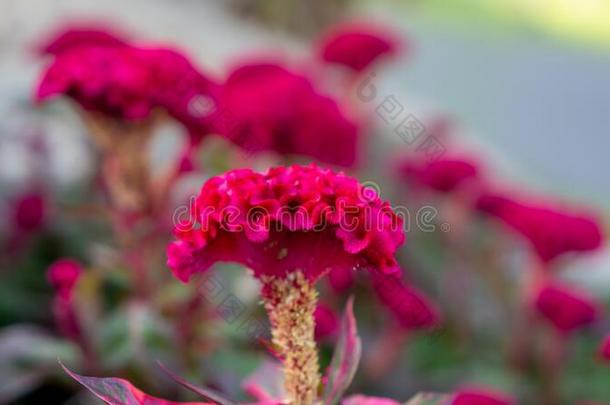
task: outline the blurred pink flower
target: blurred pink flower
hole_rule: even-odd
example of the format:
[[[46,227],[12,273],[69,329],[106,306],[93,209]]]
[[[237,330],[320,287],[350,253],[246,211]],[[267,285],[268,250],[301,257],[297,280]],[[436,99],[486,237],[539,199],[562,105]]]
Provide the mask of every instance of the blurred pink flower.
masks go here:
[[[601,227],[598,221],[592,216],[588,214],[562,210],[550,205],[523,203],[500,194],[485,193],[478,198],[476,205],[479,210],[498,218],[530,241],[534,249],[542,261],[547,263],[564,253],[588,251],[595,250],[601,246],[603,239]]]
[[[332,308],[327,305],[319,302],[314,313],[315,321],[315,336],[316,340],[322,340],[329,337],[335,335],[339,327],[339,317]]]
[[[608,362],[610,362],[610,334],[608,334],[602,342],[602,343],[600,347],[600,354],[602,359]]]
[[[195,273],[205,271],[214,263],[220,261],[238,262],[252,269],[258,278],[264,275],[282,277],[298,269],[312,282],[336,267],[355,268],[369,268],[384,273],[395,273],[400,271],[394,255],[396,250],[404,241],[402,221],[392,210],[388,202],[384,202],[376,195],[365,195],[364,187],[354,178],[314,166],[296,166],[271,168],[264,175],[248,169],[234,170],[210,179],[204,184],[192,210],[193,224],[181,224],[174,229],[178,240],[168,246],[168,265],[179,279],[186,281]]]
[[[412,159],[406,159],[399,163],[398,171],[404,181],[415,186],[426,187],[441,192],[450,192],[461,186],[468,181],[476,180],[479,174],[477,166],[474,162],[463,159],[453,159],[444,158],[434,161],[415,161]]]
[[[75,260],[67,258],[63,258],[58,260],[51,264],[47,270],[47,278],[49,282],[55,289],[55,295],[53,301],[53,313],[57,327],[63,335],[76,341],[80,341],[81,337],[81,330],[74,306],[74,296],[73,291],[83,271],[80,263]]]
[[[128,45],[127,41],[120,35],[114,32],[108,28],[97,24],[80,24],[62,28],[62,29],[53,33],[39,48],[39,52],[42,54],[58,55],[64,52],[80,47],[98,46],[119,47]]]
[[[438,310],[422,293],[408,286],[398,277],[394,275],[387,275],[372,273],[374,291],[381,302],[394,316],[397,322],[400,327],[408,330],[433,328],[438,325],[440,318]]]
[[[502,393],[486,389],[473,389],[471,390],[464,390],[457,393],[452,401],[452,405],[514,405],[516,401]]]
[[[271,151],[281,154],[295,154],[313,157],[322,162],[343,166],[352,166],[356,164],[359,139],[359,125],[348,117],[335,100],[319,92],[314,86],[310,79],[277,64],[261,62],[257,64],[246,64],[239,67],[230,74],[222,90],[217,118],[218,131],[240,147],[249,152]]]
[[[32,192],[20,196],[13,202],[13,212],[12,216],[13,226],[16,233],[29,233],[39,229],[43,226],[47,211],[47,205],[45,197],[41,194],[37,192]]]
[[[78,261],[68,258],[63,258],[56,261],[50,265],[47,271],[47,278],[50,283],[60,295],[68,296],[71,295],[72,291],[83,271],[82,266]]]
[[[387,29],[362,23],[351,23],[337,26],[333,28],[322,36],[318,45],[320,57],[323,61],[342,65],[357,72],[361,72],[369,68],[383,57],[395,55],[399,50],[400,46],[397,37]]]
[[[211,131],[210,126],[215,108],[216,84],[199,72],[187,58],[177,51],[170,49],[146,49],[130,46],[112,47],[97,45],[88,45],[66,49],[58,55],[44,72],[37,87],[36,100],[43,101],[62,95],[72,98],[84,109],[97,112],[118,120],[137,121],[147,119],[155,109],[161,109],[183,124],[195,138],[199,138]]]
[[[539,313],[553,325],[560,332],[568,333],[593,323],[599,317],[599,305],[591,298],[584,294],[555,283],[556,284],[549,284],[540,289],[535,300],[535,307]]]

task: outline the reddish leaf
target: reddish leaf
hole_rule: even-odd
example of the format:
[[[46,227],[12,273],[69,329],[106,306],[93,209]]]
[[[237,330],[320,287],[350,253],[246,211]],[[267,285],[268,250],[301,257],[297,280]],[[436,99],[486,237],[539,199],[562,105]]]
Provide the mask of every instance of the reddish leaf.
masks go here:
[[[357,332],[356,321],[353,312],[353,298],[350,298],[346,306],[341,325],[340,333],[337,345],[330,365],[327,373],[328,381],[324,395],[324,404],[328,405],[337,403],[351,383],[357,369],[361,355],[361,342]]]
[[[158,362],[158,364],[162,370],[170,376],[174,381],[193,392],[201,396],[205,399],[209,400],[216,404],[223,405],[237,405],[237,403],[225,398],[220,394],[211,389],[197,386],[187,381],[187,380],[168,369],[162,362]]]
[[[242,385],[244,391],[259,401],[272,401],[272,400],[286,397],[283,385],[284,379],[283,372],[280,364],[279,363],[266,360],[257,368],[255,372],[245,379]]]
[[[60,363],[64,370],[73,378],[93,393],[98,398],[110,405],[212,405],[210,404],[189,402],[189,403],[169,401],[153,397],[142,392],[126,380],[118,378],[103,378],[82,376],[73,372]]]

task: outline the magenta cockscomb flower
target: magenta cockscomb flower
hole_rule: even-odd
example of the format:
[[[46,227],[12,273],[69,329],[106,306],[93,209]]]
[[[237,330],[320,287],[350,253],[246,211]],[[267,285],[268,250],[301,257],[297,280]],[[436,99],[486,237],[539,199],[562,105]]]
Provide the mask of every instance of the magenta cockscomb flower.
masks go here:
[[[541,260],[546,263],[565,253],[572,252],[582,252],[594,250],[600,247],[603,241],[602,229],[599,223],[594,217],[587,213],[582,213],[565,210],[549,205],[523,203],[500,194],[486,193],[478,198],[476,205],[479,210],[498,218],[530,241],[535,251]]]
[[[411,159],[404,160],[398,163],[398,173],[403,181],[416,187],[424,187],[441,192],[450,192],[455,190],[468,182],[472,182],[477,180],[479,173],[477,165],[472,161],[467,159],[449,158],[444,158],[434,161],[415,161]]]
[[[96,112],[117,120],[140,121],[149,118],[153,110],[163,110],[194,132],[200,133],[209,131],[210,112],[214,109],[208,107],[197,110],[197,102],[210,103],[217,89],[216,85],[198,71],[188,59],[178,52],[170,49],[142,49],[129,46],[116,47],[100,46],[80,46],[66,50],[57,56],[44,73],[37,88],[36,99],[42,101],[61,95],[70,97],[86,110]]]
[[[265,173],[258,173],[248,169],[234,170],[208,180],[203,186],[192,208],[193,224],[178,224],[175,231],[178,240],[168,246],[168,265],[179,279],[186,281],[194,274],[206,271],[216,262],[236,262],[248,267],[262,283],[262,293],[272,326],[273,343],[284,363],[286,391],[293,403],[313,403],[316,398],[320,381],[318,361],[314,337],[317,294],[314,285],[318,279],[333,269],[341,267],[352,269],[365,268],[384,274],[394,274],[400,271],[394,255],[396,250],[404,241],[402,221],[393,211],[390,205],[350,176],[313,166],[296,166],[271,168]]]
[[[64,258],[58,260],[51,264],[47,270],[47,278],[49,282],[55,290],[55,295],[53,301],[53,313],[57,327],[63,335],[76,341],[80,341],[81,337],[81,332],[74,304],[74,290],[77,283],[83,272],[82,266],[78,261],[68,258]]]
[[[335,267],[354,268],[370,268],[385,274],[398,273],[399,268],[394,256],[395,251],[404,241],[402,219],[393,212],[391,206],[365,188],[355,179],[347,175],[316,167],[317,166],[295,166],[274,168],[263,174],[247,169],[234,170],[208,180],[203,186],[192,213],[195,223],[176,227],[178,240],[170,245],[168,263],[178,278],[186,282],[192,274],[205,271],[214,263],[220,261],[237,262],[252,269],[256,277],[284,277],[298,269],[312,283]]]
[[[600,356],[605,362],[610,362],[610,334],[608,334],[604,339],[601,344],[599,354],[600,352]]]
[[[450,405],[512,405],[516,404],[515,400],[500,392],[494,390],[484,389],[468,389],[456,393]]]
[[[600,312],[600,307],[597,302],[587,295],[581,292],[575,291],[564,286],[556,283],[549,284],[540,289],[535,300],[535,307],[539,314],[547,320],[560,332],[565,333],[569,333],[586,326],[596,321]]]
[[[257,64],[248,64],[240,66],[231,73],[222,89],[217,122],[219,132],[246,151],[253,153],[264,151],[270,151],[284,155],[301,155],[313,157],[321,162],[348,167],[356,164],[360,137],[359,125],[347,116],[339,104],[333,99],[319,92],[309,78],[277,64],[261,62]]]
[[[79,24],[65,27],[55,32],[44,42],[39,47],[39,53],[52,55],[56,56],[64,52],[80,47],[100,46],[115,47],[127,46],[128,43],[124,36],[115,32],[108,27],[97,24]]]
[[[338,64],[357,72],[361,72],[367,69],[384,57],[388,57],[397,54],[401,46],[400,42],[395,34],[391,33],[388,29],[363,23],[351,23],[347,24],[343,24],[333,28],[319,39],[318,50],[319,56],[323,61]]]

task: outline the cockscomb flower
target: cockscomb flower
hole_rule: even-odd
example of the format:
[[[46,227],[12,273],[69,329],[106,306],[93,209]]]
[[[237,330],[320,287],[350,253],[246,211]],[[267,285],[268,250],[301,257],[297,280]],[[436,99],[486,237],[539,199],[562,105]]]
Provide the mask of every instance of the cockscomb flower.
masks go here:
[[[600,355],[603,360],[607,362],[610,362],[610,334],[605,337],[605,338],[602,342],[601,346],[600,347]]]
[[[80,327],[74,306],[74,289],[83,271],[81,264],[77,260],[66,258],[58,260],[51,264],[47,270],[47,278],[49,282],[55,290],[55,295],[53,301],[53,313],[57,327],[63,335],[77,341],[81,338]]]
[[[478,176],[478,167],[474,162],[464,159],[458,159],[443,158],[433,161],[413,161],[413,159],[407,159],[399,162],[398,168],[398,172],[402,180],[412,185],[420,187],[426,187],[433,190],[441,192],[452,192],[469,181],[475,181]]]
[[[454,398],[451,403],[451,405],[513,405],[516,403],[513,399],[502,393],[486,389],[470,389],[461,391],[455,394]]]
[[[560,333],[569,333],[588,325],[596,321],[599,315],[599,305],[591,298],[585,294],[580,292],[574,291],[557,283],[542,286],[535,299],[535,307],[539,314],[549,321]]]
[[[394,213],[390,205],[350,176],[313,166],[296,166],[270,168],[265,174],[246,169],[234,170],[210,179],[204,184],[191,212],[194,224],[178,224],[175,231],[178,240],[168,246],[168,264],[178,278],[186,282],[193,274],[206,271],[215,262],[236,262],[248,267],[262,283],[262,293],[271,323],[274,346],[284,361],[286,391],[294,403],[311,403],[315,400],[320,380],[314,336],[315,323],[314,318],[317,296],[314,285],[319,278],[334,268],[343,267],[351,269],[366,268],[376,272],[392,274],[400,271],[393,253],[405,241],[401,218]]]
[[[310,156],[322,162],[347,167],[356,165],[360,135],[359,125],[347,116],[337,101],[319,92],[309,78],[277,64],[261,62],[243,65],[234,70],[229,76],[222,88],[216,123],[218,131],[234,143],[250,153],[269,151],[284,155],[299,155]]]
[[[572,252],[581,252],[595,250],[601,246],[603,239],[601,228],[598,221],[589,214],[575,212],[559,209],[551,205],[533,204],[523,203],[500,194],[486,193],[480,196],[476,203],[477,208],[481,211],[498,218],[530,241],[535,251],[541,260],[546,263],[565,253]]]
[[[342,65],[356,72],[361,72],[367,69],[384,57],[395,55],[399,51],[400,45],[396,35],[389,32],[389,30],[365,24],[350,23],[341,25],[333,28],[319,39],[318,52],[320,57],[323,61]]]
[[[190,146],[196,145],[204,135],[212,132],[218,85],[200,73],[184,55],[172,49],[156,48],[140,48],[132,46],[99,46],[89,45],[66,49],[56,56],[44,73],[37,88],[36,100],[43,101],[60,96],[66,96],[78,104],[91,135],[104,154],[103,170],[105,183],[116,206],[126,212],[146,212],[152,204],[150,196],[151,192],[150,169],[146,154],[140,153],[151,137],[158,117],[169,116],[181,123],[190,135]]]
[[[45,42],[39,46],[39,53],[52,55],[56,56],[64,52],[80,47],[100,46],[115,47],[128,46],[127,40],[117,33],[113,32],[106,27],[98,25],[87,25],[81,24],[65,27],[55,33]]]

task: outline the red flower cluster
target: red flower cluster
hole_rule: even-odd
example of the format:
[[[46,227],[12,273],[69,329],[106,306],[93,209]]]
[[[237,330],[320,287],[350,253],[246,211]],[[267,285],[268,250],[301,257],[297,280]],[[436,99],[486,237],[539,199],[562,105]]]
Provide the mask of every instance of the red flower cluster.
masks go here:
[[[441,192],[451,192],[468,181],[476,179],[478,175],[478,167],[472,162],[467,160],[455,159],[443,159],[434,161],[420,162],[414,162],[411,158],[399,163],[398,171],[404,181],[410,183],[426,187]]]
[[[576,292],[557,284],[549,284],[542,288],[537,295],[535,302],[536,309],[545,318],[559,331],[564,333],[568,333],[590,324],[598,318],[599,312],[599,307],[597,303],[587,296]]]
[[[550,206],[525,204],[501,195],[493,194],[483,194],[478,199],[476,208],[500,219],[521,234],[530,241],[541,260],[546,263],[567,252],[588,251],[596,249],[601,245],[603,237],[599,224],[595,219],[587,215],[562,211]]]
[[[372,66],[376,62],[383,57],[390,56],[398,52],[399,45],[398,41],[394,35],[378,27],[373,27],[369,25],[352,23],[339,26],[334,28],[322,37],[319,46],[319,50],[320,58],[325,61],[342,65],[357,72],[361,72]]]
[[[211,131],[213,105],[209,106],[213,101],[217,91],[217,85],[200,73],[187,58],[175,50],[167,49],[146,49],[126,45],[118,46],[114,41],[98,40],[100,35],[78,34],[73,32],[63,39],[59,38],[49,46],[56,56],[51,64],[43,74],[37,89],[36,97],[39,102],[60,95],[65,95],[73,99],[84,109],[102,113],[115,119],[132,121],[146,119],[154,109],[161,109],[183,124],[194,134],[200,136]],[[204,104],[205,108],[197,108],[198,104]],[[108,42],[116,46],[109,46]]]
[[[316,158],[323,162],[344,166],[351,166],[356,164],[359,134],[359,126],[347,117],[335,100],[318,92],[308,78],[274,63],[244,64],[231,73],[223,87],[219,103],[218,131],[240,147],[250,152],[271,151],[281,154],[299,154]]]
[[[207,270],[213,263],[220,261],[237,262],[252,269],[257,277],[265,275],[284,277],[288,273],[299,270],[312,282],[334,268],[371,268],[383,273],[395,273],[400,270],[393,253],[405,240],[402,219],[393,212],[389,203],[383,201],[374,193],[370,193],[355,178],[313,166],[276,167],[263,174],[248,169],[234,170],[210,179],[204,184],[192,210],[193,224],[179,224],[175,231],[178,240],[168,247],[168,264],[178,278],[186,282],[193,273]]]
[[[336,333],[339,328],[339,318],[332,308],[322,303],[318,303],[318,304],[314,313],[315,323],[315,336],[316,340],[321,340],[332,336]]]
[[[43,195],[36,192],[31,193],[20,196],[13,204],[13,225],[14,229],[17,234],[32,232],[40,228],[43,224],[45,220],[47,208],[45,199]]]

